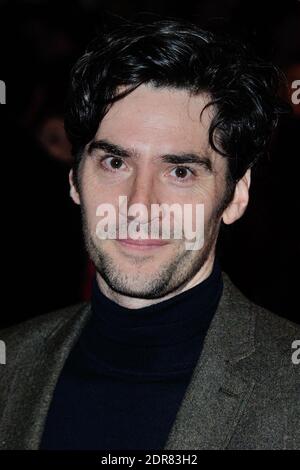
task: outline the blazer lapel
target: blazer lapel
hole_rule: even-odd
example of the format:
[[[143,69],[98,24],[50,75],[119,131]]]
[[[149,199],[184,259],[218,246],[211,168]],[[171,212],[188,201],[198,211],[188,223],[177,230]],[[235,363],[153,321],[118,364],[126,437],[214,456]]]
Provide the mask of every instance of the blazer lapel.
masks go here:
[[[255,381],[242,373],[238,362],[254,353],[254,314],[252,314],[250,304],[234,286],[227,275],[223,272],[224,290],[217,311],[207,334],[202,353],[193,373],[192,377],[168,437],[164,449],[168,450],[203,449],[224,449],[228,445],[240,416],[244,409],[251,394]]]

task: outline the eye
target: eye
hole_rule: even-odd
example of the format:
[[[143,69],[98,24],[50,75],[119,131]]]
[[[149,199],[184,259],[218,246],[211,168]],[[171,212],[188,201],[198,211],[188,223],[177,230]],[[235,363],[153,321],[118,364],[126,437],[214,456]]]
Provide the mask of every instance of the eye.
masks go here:
[[[121,169],[124,169],[126,166],[123,161],[121,157],[111,156],[105,156],[101,161],[101,163],[104,168],[105,169],[109,171],[117,171]]]
[[[179,166],[178,166],[171,171],[171,175],[175,177],[177,179],[185,180],[189,179],[190,176],[194,175],[194,173],[189,167]]]

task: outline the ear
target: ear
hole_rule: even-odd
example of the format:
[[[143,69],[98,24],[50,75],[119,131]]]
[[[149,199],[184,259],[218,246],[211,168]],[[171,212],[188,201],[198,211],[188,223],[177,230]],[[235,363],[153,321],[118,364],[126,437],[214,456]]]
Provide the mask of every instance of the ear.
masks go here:
[[[70,194],[70,196],[74,202],[76,204],[80,205],[80,197],[78,192],[74,183],[74,176],[73,169],[71,169],[69,173]]]
[[[223,213],[222,219],[225,224],[230,224],[234,222],[240,218],[244,213],[247,207],[249,199],[249,190],[251,179],[251,169],[248,169],[244,175],[237,183],[235,189],[234,195],[232,200]]]

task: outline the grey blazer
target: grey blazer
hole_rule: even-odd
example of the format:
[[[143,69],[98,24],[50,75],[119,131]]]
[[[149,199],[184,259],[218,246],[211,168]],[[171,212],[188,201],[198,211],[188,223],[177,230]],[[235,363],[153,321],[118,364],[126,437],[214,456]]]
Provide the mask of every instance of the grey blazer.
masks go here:
[[[300,366],[292,363],[292,342],[300,337],[300,326],[285,320],[250,302],[232,283],[224,272],[224,289],[217,311],[207,334],[202,353],[197,363],[165,445],[164,450],[235,449],[300,449]],[[0,332],[0,339],[6,341],[7,365],[0,365],[0,449],[38,449],[47,413],[58,377],[72,346],[80,334],[90,315],[90,303],[85,303],[40,316]]]

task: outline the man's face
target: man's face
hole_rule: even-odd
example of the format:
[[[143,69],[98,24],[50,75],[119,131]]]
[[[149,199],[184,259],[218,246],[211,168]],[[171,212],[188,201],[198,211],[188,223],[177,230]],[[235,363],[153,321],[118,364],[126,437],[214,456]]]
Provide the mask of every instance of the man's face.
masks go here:
[[[80,176],[80,200],[82,211],[85,239],[89,253],[101,277],[114,291],[127,296],[150,299],[161,297],[181,289],[203,270],[206,264],[213,261],[213,254],[221,217],[220,210],[226,187],[226,160],[208,148],[208,130],[212,114],[211,106],[205,110],[200,121],[200,114],[208,99],[204,94],[190,97],[187,91],[143,85],[113,105],[102,121],[93,140],[86,146]],[[98,205],[105,203],[112,204],[119,215],[119,196],[126,196],[128,207],[134,203],[144,204],[149,210],[149,218],[143,222],[150,222],[151,204],[191,204],[194,210],[197,204],[204,204],[204,244],[200,250],[187,250],[185,239],[164,239],[154,245],[148,239],[143,245],[131,243],[125,240],[99,239],[96,234],[96,228],[99,218],[96,214]]]

